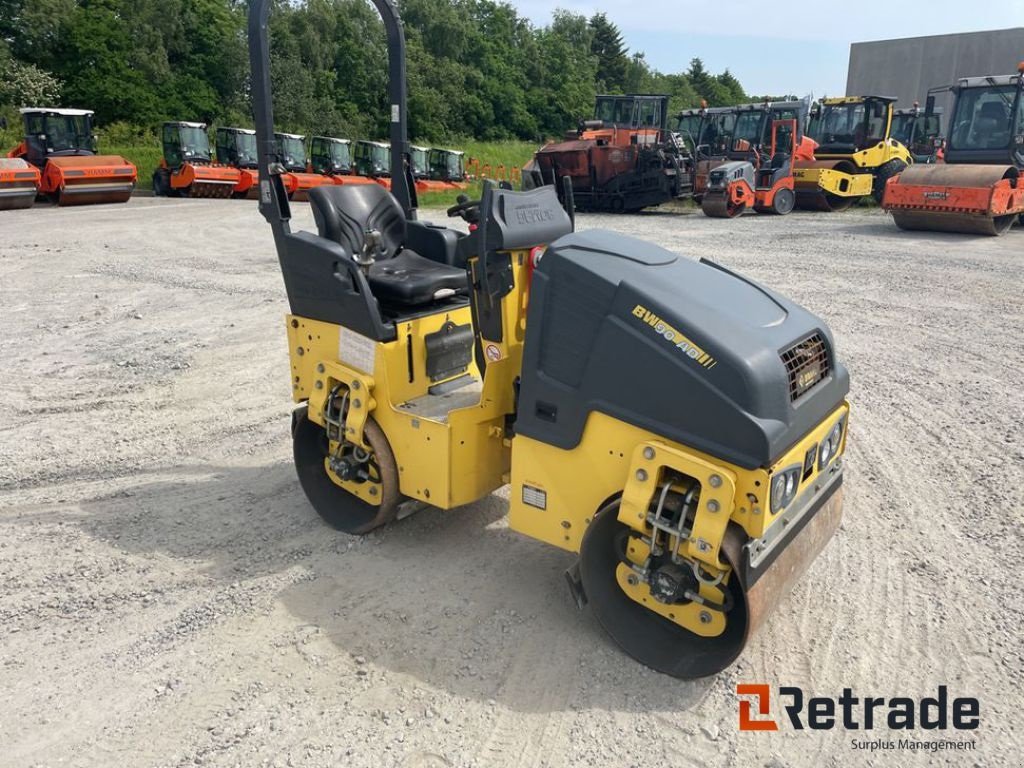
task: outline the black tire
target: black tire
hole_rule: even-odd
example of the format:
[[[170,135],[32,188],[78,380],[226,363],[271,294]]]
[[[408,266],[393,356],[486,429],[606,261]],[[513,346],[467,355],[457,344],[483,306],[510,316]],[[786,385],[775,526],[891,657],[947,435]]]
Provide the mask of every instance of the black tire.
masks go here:
[[[900,173],[908,167],[907,163],[900,159],[893,159],[878,167],[874,175],[872,196],[877,203],[881,204],[886,186],[889,179]]]
[[[368,503],[348,492],[332,480],[324,463],[328,449],[328,439],[324,429],[308,419],[307,406],[301,406],[293,415],[293,452],[296,471],[301,485],[308,499],[320,517],[335,529],[351,534],[362,535],[394,519],[401,496],[398,486],[398,472],[393,453],[383,432],[374,419],[368,418],[364,428],[364,437],[373,450],[372,454],[380,474],[381,504],[377,506]]]
[[[155,196],[165,197],[170,196],[171,192],[170,181],[170,175],[166,168],[158,168],[153,172],[152,180],[153,192]]]
[[[726,668],[738,657],[744,646],[747,626],[746,604],[737,578],[731,578],[728,589],[732,592],[733,606],[728,615],[726,628],[720,636],[711,638],[700,637],[637,603],[622,591],[616,579],[616,570],[620,560],[621,532],[627,528],[617,520],[619,502],[615,501],[604,508],[596,515],[584,535],[580,553],[580,573],[586,598],[600,624],[622,650],[637,661],[659,672],[683,679],[694,679],[714,675]]]
[[[790,213],[794,210],[796,203],[796,196],[793,190],[786,188],[782,188],[777,191],[774,196],[772,206],[772,212],[777,215],[786,215]]]

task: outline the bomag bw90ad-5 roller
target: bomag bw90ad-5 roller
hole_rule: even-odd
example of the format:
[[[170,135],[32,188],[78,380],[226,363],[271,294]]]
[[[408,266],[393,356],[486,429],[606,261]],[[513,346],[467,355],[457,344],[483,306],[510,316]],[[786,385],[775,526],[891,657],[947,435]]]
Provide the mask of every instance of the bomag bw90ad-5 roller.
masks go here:
[[[475,501],[510,483],[510,527],[579,556],[567,573],[576,598],[590,606],[606,630],[627,653],[657,670],[686,679],[714,674],[732,663],[771,610],[840,526],[849,379],[826,324],[789,300],[710,261],[686,259],[643,241],[596,229],[574,234],[572,206],[563,207],[553,185],[518,193],[485,183],[481,200],[462,200],[448,212],[475,225],[469,233],[418,221],[407,138],[404,39],[394,0],[372,0],[383,17],[390,52],[391,192],[375,185],[320,187],[309,192],[317,233],[294,231],[273,130],[267,20],[271,0],[252,0],[249,31],[260,170],[260,211],[271,225],[292,313],[286,319],[291,368],[293,453],[300,483],[316,511],[334,527],[359,535],[404,516],[410,504],[449,510]]]
[[[1024,167],[1024,66],[1022,62],[1016,75],[963,78],[949,88],[955,95],[944,152],[944,163],[914,166],[905,170],[887,185],[881,206],[892,214],[895,222],[901,229],[946,231],[972,234],[999,235],[1005,233],[1024,212],[1024,186],[1019,171]],[[934,111],[934,95],[928,94],[926,113]]]
[[[96,155],[96,141],[92,125],[93,112],[89,110],[54,108],[22,108],[21,112],[24,121],[25,139],[7,154],[8,161],[0,165],[0,209],[30,207],[38,194],[62,206],[100,203],[125,202],[131,197],[137,177],[136,167],[118,155]],[[30,192],[30,180],[34,187]]]

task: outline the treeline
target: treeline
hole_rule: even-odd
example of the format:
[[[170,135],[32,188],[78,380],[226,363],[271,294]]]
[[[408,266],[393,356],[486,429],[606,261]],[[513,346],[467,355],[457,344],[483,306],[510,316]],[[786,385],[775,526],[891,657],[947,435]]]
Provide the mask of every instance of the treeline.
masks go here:
[[[510,5],[490,0],[401,0],[401,10],[406,24],[411,132],[414,139],[433,142],[461,138],[535,140],[560,134],[591,113],[597,92],[654,92],[671,94],[673,110],[697,105],[704,99],[713,106],[747,100],[741,84],[727,70],[717,76],[707,72],[698,57],[685,64],[686,70],[667,75],[650,68],[641,52],[628,52],[619,30],[602,13],[590,17],[557,10],[547,26],[535,27]],[[0,0],[0,107],[59,103],[95,109],[100,123],[122,122],[151,128],[167,118],[250,125],[248,57],[245,36],[246,3],[242,0]],[[387,135],[386,46],[379,16],[365,0],[276,0],[271,16],[273,80],[276,122],[285,130],[355,136]]]

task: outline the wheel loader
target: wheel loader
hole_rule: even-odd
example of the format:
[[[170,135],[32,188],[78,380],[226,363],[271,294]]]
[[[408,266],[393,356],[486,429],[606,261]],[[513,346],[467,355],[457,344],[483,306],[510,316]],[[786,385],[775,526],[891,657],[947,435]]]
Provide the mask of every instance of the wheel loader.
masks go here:
[[[153,195],[201,198],[227,198],[232,196],[240,184],[241,174],[237,168],[215,162],[211,150],[206,124],[201,122],[169,121],[162,125],[162,157],[160,165],[152,174]]]
[[[328,176],[336,185],[369,184],[375,183],[373,179],[355,173],[352,157],[351,140],[317,135],[311,139],[310,150],[310,162],[308,170],[312,173],[316,173]]]
[[[137,179],[137,168],[119,155],[97,155],[96,140],[93,130],[93,112],[89,110],[33,107],[19,110],[23,116],[25,139],[7,155],[9,160],[22,160],[39,171],[36,193],[62,206],[99,203],[125,202],[130,198]],[[32,203],[28,199],[28,171],[18,163],[5,163],[8,172],[14,167],[14,174],[0,174],[0,207],[26,207]]]
[[[1017,74],[961,78],[954,85],[935,90],[951,90],[955,96],[944,149],[944,163],[906,168],[887,184],[882,204],[900,229],[945,231],[971,234],[1000,235],[1008,231],[1024,212],[1024,181],[1021,177],[1024,159],[1024,63],[1020,63]],[[934,94],[928,94],[925,116],[934,114]]]
[[[217,127],[215,137],[216,155],[218,163],[238,169],[240,179],[232,191],[232,197],[255,199],[258,193],[258,184],[256,138],[255,131],[249,128]]]
[[[849,415],[847,374],[826,324],[787,298],[713,262],[681,256],[649,243],[607,231],[574,232],[571,179],[563,181],[562,200],[550,184],[519,193],[485,182],[480,200],[462,200],[447,212],[472,224],[470,232],[421,222],[409,163],[404,38],[395,0],[373,0],[388,33],[392,190],[369,185],[320,187],[309,192],[317,232],[294,231],[273,128],[268,22],[271,0],[252,0],[248,24],[260,176],[260,212],[270,224],[290,306],[286,322],[293,401],[292,438],[298,481],[317,513],[339,530],[359,535],[402,518],[416,506],[450,511],[510,485],[510,529],[576,555],[567,575],[574,597],[591,609],[613,640],[638,661],[669,675],[690,679],[714,674],[732,664],[765,618],[839,528]],[[806,644],[781,653],[808,653]]]
[[[795,206],[793,164],[798,144],[799,120],[795,119],[775,120],[771,123],[770,141],[764,148],[757,146],[750,148],[751,160],[728,161],[710,171],[707,187],[700,205],[706,216],[718,218],[735,218],[749,208],[761,213],[789,214]],[[746,140],[737,138],[733,144]]]
[[[333,185],[332,179],[326,175],[309,172],[309,159],[306,152],[305,136],[297,134],[278,132],[274,134],[280,148],[279,154],[280,162],[287,173],[285,178],[286,186],[290,198],[296,201],[307,201],[310,190],[325,185]]]
[[[894,98],[885,96],[847,96],[823,99],[812,107],[807,134],[817,143],[813,160],[797,160],[794,172],[798,207],[807,209],[833,211],[845,209],[862,197],[871,195],[880,203],[887,180],[914,162],[908,149],[891,135]]]

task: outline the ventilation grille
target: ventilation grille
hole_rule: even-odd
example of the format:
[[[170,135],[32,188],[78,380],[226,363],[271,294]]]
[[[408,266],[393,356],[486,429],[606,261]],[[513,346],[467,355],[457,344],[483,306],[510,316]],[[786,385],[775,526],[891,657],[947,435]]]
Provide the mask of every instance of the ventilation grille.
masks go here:
[[[782,353],[781,358],[788,374],[790,401],[797,400],[830,374],[830,364],[828,352],[825,342],[820,333],[815,333],[809,337],[793,345]]]

